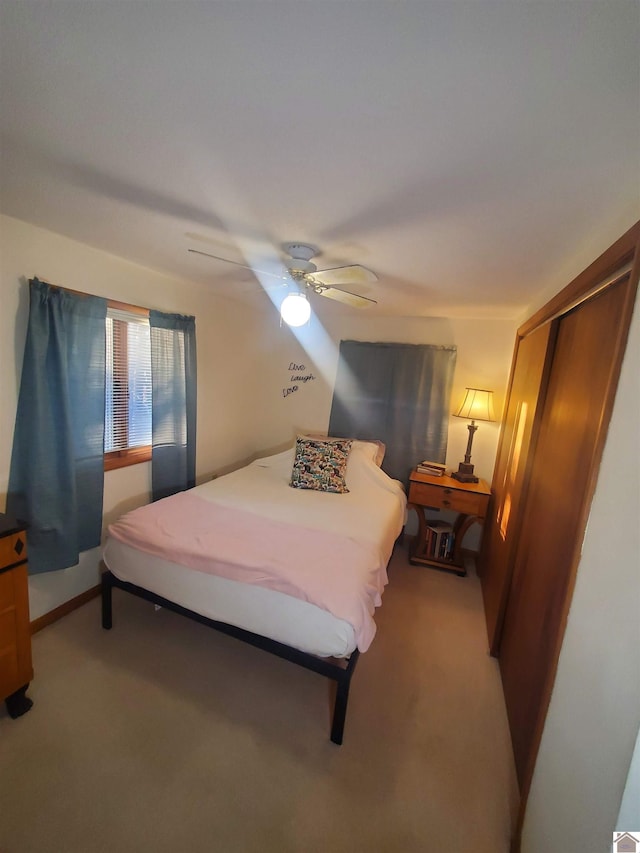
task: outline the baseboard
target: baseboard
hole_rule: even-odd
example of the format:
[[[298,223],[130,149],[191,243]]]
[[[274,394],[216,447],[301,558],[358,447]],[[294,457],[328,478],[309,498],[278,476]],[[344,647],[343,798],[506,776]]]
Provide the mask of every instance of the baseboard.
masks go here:
[[[96,585],[43,615],[30,622],[31,634],[33,634],[52,624],[89,601],[94,598],[100,595],[101,585]]]

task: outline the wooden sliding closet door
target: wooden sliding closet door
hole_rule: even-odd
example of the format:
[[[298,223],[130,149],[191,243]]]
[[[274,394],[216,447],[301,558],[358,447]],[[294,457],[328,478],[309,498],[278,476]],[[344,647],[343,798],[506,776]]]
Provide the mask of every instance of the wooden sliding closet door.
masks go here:
[[[617,381],[620,360],[621,338],[629,324],[625,315],[630,283],[628,277],[561,316],[546,397],[529,475],[529,484],[518,538],[512,582],[506,607],[500,651],[500,665],[519,781],[526,791],[533,769],[555,674],[597,470],[597,459],[604,441],[608,412]]]
[[[479,568],[491,655],[498,655],[505,607],[511,580],[511,572],[521,518],[521,505],[524,497],[530,461],[530,451],[539,419],[553,353],[556,323],[547,322],[519,340],[514,357],[514,363],[493,480],[493,510],[488,517],[483,536],[483,546]]]

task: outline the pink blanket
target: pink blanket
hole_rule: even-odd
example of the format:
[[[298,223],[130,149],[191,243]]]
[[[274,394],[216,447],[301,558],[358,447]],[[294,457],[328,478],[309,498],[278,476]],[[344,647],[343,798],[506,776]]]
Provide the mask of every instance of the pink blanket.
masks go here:
[[[380,557],[372,547],[332,533],[267,519],[255,514],[219,505],[188,492],[183,492],[129,512],[109,527],[109,534],[127,545],[193,569],[218,575],[231,580],[263,586],[307,601],[350,623],[354,629],[359,650],[366,651],[375,636],[374,609],[381,604],[381,593],[387,581],[386,567],[380,565]]]

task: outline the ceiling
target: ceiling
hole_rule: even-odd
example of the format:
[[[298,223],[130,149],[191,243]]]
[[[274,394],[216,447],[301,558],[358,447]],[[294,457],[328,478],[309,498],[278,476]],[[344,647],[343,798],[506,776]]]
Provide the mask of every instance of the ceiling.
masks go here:
[[[321,248],[318,267],[358,262],[376,272],[379,280],[358,290],[379,303],[368,310],[384,315],[515,316],[538,293],[553,285],[562,286],[640,216],[640,6],[637,0],[566,1],[430,0],[240,0],[197,2],[192,0],[0,1],[0,104],[2,144],[0,203],[3,212],[168,274],[206,284],[214,293],[262,304],[266,299],[253,273],[187,252],[189,247],[212,252],[266,271],[276,269],[279,246],[286,241],[310,242]],[[352,313],[355,309],[330,302],[330,310]]]

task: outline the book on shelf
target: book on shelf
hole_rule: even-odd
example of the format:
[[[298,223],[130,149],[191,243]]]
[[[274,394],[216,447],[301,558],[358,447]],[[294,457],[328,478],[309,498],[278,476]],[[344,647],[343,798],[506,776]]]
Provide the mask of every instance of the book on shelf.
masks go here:
[[[421,462],[416,466],[416,470],[421,473],[429,474],[435,476],[441,476],[445,474],[445,465],[440,463],[432,462],[426,460]]]
[[[454,538],[453,525],[449,522],[433,519],[427,521],[427,529],[425,555],[431,559],[446,560],[451,559],[454,543]]]

